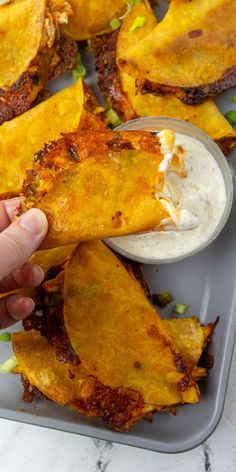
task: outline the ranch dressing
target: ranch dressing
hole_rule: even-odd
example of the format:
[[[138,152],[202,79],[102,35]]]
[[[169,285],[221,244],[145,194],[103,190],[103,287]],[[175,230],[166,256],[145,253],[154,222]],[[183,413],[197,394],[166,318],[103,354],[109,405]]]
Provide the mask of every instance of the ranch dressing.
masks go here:
[[[191,137],[176,133],[176,140],[172,149],[165,149],[162,165],[163,171],[166,171],[167,189],[175,208],[180,209],[179,225],[172,225],[167,221],[162,222],[164,231],[159,231],[143,234],[112,238],[110,241],[113,248],[130,255],[131,258],[165,261],[174,258],[184,256],[200,247],[212,237],[220,221],[226,207],[227,198],[224,180],[220,169],[214,158],[202,143]],[[170,161],[170,153],[177,151],[180,145],[184,151],[185,166],[187,177],[181,177],[174,172],[168,172],[168,165]]]

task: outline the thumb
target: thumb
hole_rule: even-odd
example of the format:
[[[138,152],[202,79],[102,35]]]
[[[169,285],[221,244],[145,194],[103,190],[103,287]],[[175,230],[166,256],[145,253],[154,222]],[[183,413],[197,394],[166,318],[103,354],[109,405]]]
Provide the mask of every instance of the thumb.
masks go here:
[[[48,225],[45,214],[40,209],[33,208],[23,215],[16,221],[6,228],[0,235],[0,281],[14,270],[26,262],[31,255],[40,245],[47,233]]]

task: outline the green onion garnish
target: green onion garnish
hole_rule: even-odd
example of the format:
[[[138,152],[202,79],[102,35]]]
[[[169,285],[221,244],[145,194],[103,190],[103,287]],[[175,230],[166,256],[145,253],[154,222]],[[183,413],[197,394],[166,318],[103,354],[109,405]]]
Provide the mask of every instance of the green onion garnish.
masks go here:
[[[144,17],[138,16],[134,21],[129,31],[132,32],[137,28],[141,27],[145,24],[146,20],[146,17]]]
[[[140,0],[131,0],[133,6],[141,2],[140,1]]]
[[[17,360],[15,356],[13,356],[8,359],[2,364],[0,364],[0,372],[3,373],[11,373],[15,367],[16,368],[18,365],[18,364]]]
[[[121,21],[117,18],[114,18],[110,20],[109,25],[112,30],[114,30],[118,29],[121,25]]]
[[[4,342],[9,342],[11,339],[11,334],[7,332],[0,334],[0,343],[1,341]]]
[[[86,71],[87,72],[85,67],[81,64],[80,63],[77,67],[77,69],[76,69],[80,76],[80,77],[84,77],[86,75]]]
[[[109,122],[110,123],[115,127],[119,126],[122,122],[116,112],[111,108],[106,111],[106,117]]]
[[[232,101],[235,102],[236,102],[236,95],[232,97]]]
[[[176,304],[175,308],[175,312],[179,314],[184,314],[188,306],[187,304]]]
[[[76,82],[79,78],[83,78],[85,77],[87,72],[86,69],[81,62],[81,55],[79,52],[76,59],[77,67],[76,65],[76,69],[72,70],[72,76]]]
[[[77,70],[75,69],[73,70],[72,71],[72,75],[73,79],[77,81],[80,77],[80,76]]]
[[[79,80],[77,79],[81,78],[85,77],[86,73],[86,71],[85,67],[81,64],[80,63],[77,67],[77,69],[72,70],[72,75],[74,79],[75,80]]]
[[[228,120],[231,125],[235,125],[236,123],[236,110],[230,110],[232,111],[228,111],[225,115],[225,118]]]
[[[157,293],[152,295],[152,302],[156,305],[161,308],[165,308],[167,305],[173,301],[173,298],[171,294],[167,291],[166,291],[162,293]]]

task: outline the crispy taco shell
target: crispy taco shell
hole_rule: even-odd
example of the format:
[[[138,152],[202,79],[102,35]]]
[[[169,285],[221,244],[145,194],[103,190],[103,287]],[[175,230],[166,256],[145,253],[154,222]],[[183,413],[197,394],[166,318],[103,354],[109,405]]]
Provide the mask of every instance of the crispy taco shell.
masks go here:
[[[0,194],[13,194],[18,195],[21,190],[25,176],[25,171],[32,166],[34,154],[47,143],[60,138],[62,133],[73,131],[78,128],[83,108],[84,96],[82,81],[80,80],[74,85],[59,92],[22,115],[0,126]]]
[[[198,388],[192,381],[182,360],[180,355],[155,310],[149,303],[139,283],[132,278],[119,260],[103,243],[98,241],[83,244],[77,247],[71,256],[65,271],[64,302],[64,317],[65,327],[71,343],[82,364],[90,374],[95,376],[103,383],[113,388],[123,386],[134,389],[141,393],[145,404],[150,404],[155,410],[175,404],[187,402],[194,403],[198,401]]]
[[[191,123],[205,131],[211,138],[215,140],[222,149],[224,153],[228,153],[236,144],[236,132],[221,113],[213,101],[209,99],[203,103],[198,105],[186,105],[180,99],[173,95],[167,94],[160,96],[156,96],[150,93],[144,95],[137,91],[134,78],[127,74],[123,69],[118,67],[117,62],[126,52],[131,47],[151,32],[156,25],[157,21],[148,3],[149,2],[141,1],[133,7],[132,11],[125,17],[119,30],[92,40],[91,46],[96,58],[96,66],[98,71],[100,88],[110,105],[118,114],[123,121],[127,121],[142,116],[165,116],[183,120]],[[138,28],[131,32],[130,29],[136,17],[145,17],[146,21],[142,28]]]
[[[75,67],[78,50],[75,42],[69,38],[61,36],[59,30],[59,25],[68,20],[68,16],[72,13],[71,8],[65,0],[13,0],[0,6],[0,25],[1,37],[0,60],[0,124],[13,118],[28,110],[32,105],[49,80],[59,76],[64,72]]]
[[[100,117],[102,108],[98,106],[96,99],[80,79],[74,85],[62,90],[22,115],[0,126],[0,200],[9,196],[19,195],[24,181],[26,170],[33,166],[33,162],[34,154],[46,144],[59,139],[63,133],[74,131],[79,128],[93,128],[104,129],[104,125]],[[25,130],[24,139],[22,139],[23,130]]]
[[[23,373],[25,378],[27,378],[31,385],[35,387],[48,398],[62,405],[72,407],[78,412],[90,417],[100,417],[109,426],[119,431],[129,431],[134,425],[144,414],[150,410],[150,406],[145,406],[142,398],[139,392],[123,387],[113,389],[103,384],[96,378],[86,372],[80,365],[76,366],[72,363],[59,363],[56,356],[56,351],[38,331],[32,330],[28,332],[24,331],[18,333],[14,333],[12,337],[14,352],[19,364],[18,368],[18,372]]]
[[[146,298],[142,288],[127,271],[121,262],[101,242],[82,244],[73,252],[65,269],[64,310],[65,326],[79,363],[59,358],[60,346],[54,345],[38,332],[34,330],[13,334],[13,348],[19,364],[18,369],[28,379],[32,386],[36,387],[47,397],[61,404],[70,406],[79,412],[91,416],[101,417],[106,424],[120,431],[128,431],[143,416],[154,411],[168,409],[183,403],[196,403],[199,398],[199,389],[191,378],[179,352],[175,350],[174,343]],[[54,290],[58,290],[58,281],[54,281]],[[49,292],[53,286],[53,279],[49,284]],[[102,303],[103,309],[99,310]]]
[[[150,408],[145,408],[142,400],[138,393],[131,389],[125,388],[112,389],[103,385],[97,380],[87,374],[80,365],[76,365],[72,362],[63,363],[58,360],[56,349],[36,330],[13,333],[13,347],[18,363],[17,372],[22,374],[29,382],[33,388],[37,388],[44,396],[62,405],[72,407],[79,413],[92,417],[101,417],[105,423],[119,431],[129,431],[145,412],[150,413]],[[192,321],[192,318],[185,318],[182,323],[180,319],[167,320],[165,324],[167,330],[171,326],[169,332],[172,337],[175,331],[175,342],[181,330],[181,340],[178,345],[184,350],[180,352],[183,359],[188,349],[188,336],[191,329],[191,347],[198,358],[198,347],[202,342],[202,328]],[[193,374],[198,373],[198,380],[206,375],[206,369],[194,367]],[[32,401],[32,395],[29,400]]]
[[[158,227],[162,220],[170,216],[163,200],[159,195],[163,188],[164,182],[164,174],[158,170],[163,157],[160,149],[159,138],[151,133],[141,132],[114,132],[108,130],[104,132],[93,132],[79,131],[65,135],[60,140],[45,147],[43,151],[39,152],[32,172],[28,171],[24,186],[24,194],[27,198],[20,204],[23,211],[35,206],[45,211],[49,224],[49,230],[42,248],[49,248],[89,240],[147,231]]]
[[[117,259],[100,241],[83,245],[76,249],[67,265],[57,272],[55,279],[51,279],[51,272],[56,269],[51,267],[49,279],[44,285],[44,294],[42,299],[44,316],[31,315],[30,319],[25,321],[25,328],[30,331],[13,334],[13,348],[19,364],[16,372],[23,374],[23,384],[28,390],[30,381],[32,394],[24,396],[31,402],[35,387],[45,396],[63,405],[67,405],[88,416],[101,417],[106,424],[120,431],[128,431],[145,413],[150,415],[153,411],[168,409],[173,412],[177,405],[154,405],[146,402],[151,399],[155,401],[177,401],[176,394],[182,396],[186,395],[188,401],[196,401],[197,390],[187,374],[191,372],[199,379],[206,375],[207,369],[196,367],[203,350],[213,330],[213,325],[201,326],[196,318],[160,320],[148,302],[139,277],[137,283],[131,266]],[[65,300],[64,315],[66,319],[68,331],[74,344],[75,352],[69,344],[63,323],[62,306],[58,300],[59,292],[64,293]],[[173,385],[177,369],[177,376],[182,377],[182,382]],[[140,334],[143,342],[136,342]],[[102,302],[102,311],[99,307]],[[48,296],[54,296],[49,300]]]
[[[236,2],[229,0],[213,0],[209,2],[202,0],[173,0],[165,17],[153,30],[138,43],[133,42],[133,47],[127,50],[118,61],[120,66],[137,80],[139,88],[144,93],[153,93],[157,95],[172,93],[188,104],[200,103],[210,96],[216,95],[236,84],[236,38],[235,34],[236,14]]]
[[[14,0],[0,6],[0,25],[1,37],[0,60],[0,89],[9,88],[22,74],[28,67],[37,54],[39,49],[43,31],[45,16],[45,0]]]

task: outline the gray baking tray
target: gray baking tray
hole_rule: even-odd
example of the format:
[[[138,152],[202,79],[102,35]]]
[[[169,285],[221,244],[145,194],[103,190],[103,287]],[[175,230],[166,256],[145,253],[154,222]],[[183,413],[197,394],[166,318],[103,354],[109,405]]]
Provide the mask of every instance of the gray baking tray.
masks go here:
[[[178,302],[190,304],[186,316],[197,315],[202,323],[213,322],[219,314],[220,321],[216,328],[209,350],[214,356],[215,364],[208,377],[200,383],[201,399],[199,405],[187,405],[179,409],[175,417],[168,413],[161,413],[154,415],[153,423],[149,424],[144,420],[137,424],[133,431],[129,433],[119,433],[110,430],[98,420],[89,419],[79,415],[71,410],[52,403],[38,400],[32,404],[27,404],[21,401],[22,389],[19,376],[5,375],[0,375],[0,417],[74,433],[103,439],[166,453],[179,453],[195,447],[207,439],[216,427],[221,417],[224,405],[236,330],[236,200],[234,199],[231,215],[224,229],[215,242],[201,253],[193,257],[174,264],[159,266],[144,266],[144,271],[151,293],[166,290],[170,291]],[[232,97],[236,92],[232,89],[216,100],[223,113],[233,108]],[[95,82],[91,57],[84,51],[84,56],[88,62],[87,67],[89,73],[88,82],[98,92]],[[11,354],[10,343],[0,343],[0,362]],[[71,80],[71,74],[67,74],[63,79],[53,84],[54,91],[70,84]],[[233,174],[236,170],[236,151],[228,160]],[[161,315],[165,317],[174,316],[171,307],[161,311]],[[20,325],[14,327],[15,332],[20,329]]]

